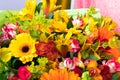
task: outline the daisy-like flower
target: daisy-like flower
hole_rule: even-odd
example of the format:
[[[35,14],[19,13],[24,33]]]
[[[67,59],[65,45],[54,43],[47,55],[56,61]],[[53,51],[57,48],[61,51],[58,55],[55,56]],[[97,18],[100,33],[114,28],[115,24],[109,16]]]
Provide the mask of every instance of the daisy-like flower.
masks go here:
[[[32,59],[32,58],[37,56],[38,55],[34,52],[36,51],[35,48],[35,40],[32,39],[30,35],[31,34],[23,33],[18,35],[17,35],[15,40],[12,40],[9,46],[10,52],[11,50],[12,56],[19,58],[23,63],[25,63],[33,60]]]
[[[48,72],[50,73],[45,73],[41,76],[40,80],[81,80],[79,76],[78,78],[78,74],[76,74],[73,72],[69,72],[65,69],[58,69],[52,70],[52,69]]]

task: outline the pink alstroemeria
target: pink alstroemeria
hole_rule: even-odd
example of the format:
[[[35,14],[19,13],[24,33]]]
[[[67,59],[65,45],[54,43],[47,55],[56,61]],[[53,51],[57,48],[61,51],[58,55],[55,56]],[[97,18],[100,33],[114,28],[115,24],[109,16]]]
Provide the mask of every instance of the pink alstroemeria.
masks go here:
[[[79,43],[80,45],[79,41],[72,38],[70,40],[72,41],[71,45],[72,49],[71,48],[70,52],[74,53],[78,51],[79,49],[80,51],[80,48]]]
[[[75,65],[73,60],[69,58],[66,58],[64,62],[64,66],[69,69],[71,70],[75,68]]]
[[[110,70],[111,73],[120,72],[120,63],[116,61],[114,60],[116,59],[111,59],[106,62],[105,60],[103,61],[102,62],[103,65],[105,65],[109,66]]]
[[[73,20],[72,19],[72,23],[76,28],[81,29],[82,29],[82,27],[84,24],[83,20],[81,18],[77,18]]]
[[[2,36],[2,40],[5,40],[14,38],[16,34],[15,28],[16,30],[17,26],[16,25],[9,23],[11,24],[7,24],[7,25],[2,27],[2,33],[3,31]]]

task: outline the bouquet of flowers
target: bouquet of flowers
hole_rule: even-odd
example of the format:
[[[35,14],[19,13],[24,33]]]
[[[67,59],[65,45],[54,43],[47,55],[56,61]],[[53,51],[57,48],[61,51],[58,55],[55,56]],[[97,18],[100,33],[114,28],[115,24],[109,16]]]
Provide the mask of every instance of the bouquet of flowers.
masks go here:
[[[77,18],[72,16],[68,16],[68,12],[61,10],[57,10],[61,8],[60,4],[56,6],[56,0],[43,0],[38,5],[36,0],[26,0],[26,7],[18,11],[8,10],[10,11],[4,11],[0,12],[0,68],[0,79],[3,80],[119,80],[120,78],[120,41],[119,30],[115,30],[118,25],[110,18],[102,16],[98,18],[94,17],[94,14],[98,13],[94,7],[90,7],[84,15],[80,15],[78,12]]]

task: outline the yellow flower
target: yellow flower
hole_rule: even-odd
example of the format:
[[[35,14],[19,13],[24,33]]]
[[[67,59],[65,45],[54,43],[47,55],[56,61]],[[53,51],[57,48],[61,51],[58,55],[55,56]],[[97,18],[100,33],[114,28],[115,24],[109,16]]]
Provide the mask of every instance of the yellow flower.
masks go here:
[[[59,21],[54,21],[53,26],[54,31],[59,32],[66,32],[67,26],[65,22]]]
[[[45,16],[47,16],[52,12],[56,10],[61,8],[61,5],[57,6],[55,5],[57,1],[58,0],[42,0],[43,4],[43,9]]]
[[[62,35],[58,36],[58,39],[55,41],[56,45],[57,48],[60,53],[63,57],[66,56],[67,52],[70,51],[71,47],[70,45],[71,41],[70,38],[72,34],[71,32],[68,32],[66,36],[65,37]]]
[[[97,68],[98,65],[96,60],[90,60],[90,61],[87,66],[89,68],[87,69],[93,68]]]
[[[35,11],[37,2],[35,1],[37,0],[26,0],[26,7],[19,11],[18,16],[21,20],[31,20],[34,16]]]
[[[69,19],[68,13],[62,10],[55,12],[54,13],[54,20],[57,21],[61,21],[67,23],[68,23]]]
[[[32,39],[30,35],[31,34],[23,33],[18,35],[17,35],[15,40],[12,40],[9,46],[10,51],[12,52],[12,56],[17,57],[24,63],[31,61],[32,61],[32,58],[37,56],[35,53],[36,49],[35,51],[35,40]]]
[[[11,58],[12,55],[11,54],[10,50],[7,48],[1,48],[0,51],[0,59],[5,62],[8,62]]]
[[[81,80],[79,76],[78,78],[78,75],[73,72],[69,72],[65,69],[58,69],[52,70],[52,69],[48,72],[50,73],[43,73],[43,74],[40,79],[41,80]]]

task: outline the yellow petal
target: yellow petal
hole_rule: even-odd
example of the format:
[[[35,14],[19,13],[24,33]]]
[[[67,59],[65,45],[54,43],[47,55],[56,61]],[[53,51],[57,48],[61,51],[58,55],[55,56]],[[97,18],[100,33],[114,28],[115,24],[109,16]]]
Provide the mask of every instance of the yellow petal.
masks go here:
[[[12,54],[11,56],[11,53],[8,48],[1,48],[0,51],[0,56],[1,60],[5,61],[3,62],[8,62],[11,58]]]

